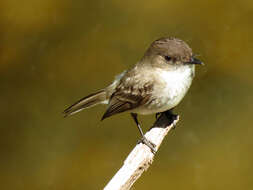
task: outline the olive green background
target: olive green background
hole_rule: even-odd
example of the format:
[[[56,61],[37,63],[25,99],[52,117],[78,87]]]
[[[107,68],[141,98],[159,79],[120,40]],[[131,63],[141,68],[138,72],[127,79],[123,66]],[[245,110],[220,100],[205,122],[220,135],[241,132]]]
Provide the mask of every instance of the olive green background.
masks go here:
[[[252,64],[253,46],[253,0],[230,1],[220,0],[201,1],[175,0],[137,1],[95,0],[91,1],[81,0],[1,0],[0,5],[0,120],[0,190],[65,190],[102,189],[122,164],[125,158],[136,143],[139,135],[134,123],[128,114],[121,114],[99,122],[106,106],[95,107],[68,118],[63,118],[61,112],[69,105],[80,98],[108,85],[116,75],[137,62],[152,41],[163,36],[176,36],[186,41],[205,63],[204,67],[199,66],[192,86],[187,95],[175,111],[181,115],[181,119],[175,130],[169,133],[156,156],[152,166],[134,185],[132,189],[152,189],[237,190],[253,190],[253,141],[252,137],[253,109],[252,101],[253,89],[253,68]],[[140,117],[144,130],[148,129],[154,121],[154,115]]]

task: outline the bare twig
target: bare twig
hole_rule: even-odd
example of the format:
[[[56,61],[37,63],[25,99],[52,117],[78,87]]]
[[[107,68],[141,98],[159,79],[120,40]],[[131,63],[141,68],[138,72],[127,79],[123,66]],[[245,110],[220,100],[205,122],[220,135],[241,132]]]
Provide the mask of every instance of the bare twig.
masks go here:
[[[148,169],[152,162],[155,155],[151,152],[150,148],[145,145],[141,143],[137,144],[130,154],[128,156],[120,170],[119,170],[106,186],[103,190],[129,190],[136,180],[140,177],[142,173]],[[156,149],[157,151],[167,133],[173,128],[178,121],[179,117],[168,119],[165,114],[162,114],[157,120],[151,128],[145,135],[147,139],[156,145]]]

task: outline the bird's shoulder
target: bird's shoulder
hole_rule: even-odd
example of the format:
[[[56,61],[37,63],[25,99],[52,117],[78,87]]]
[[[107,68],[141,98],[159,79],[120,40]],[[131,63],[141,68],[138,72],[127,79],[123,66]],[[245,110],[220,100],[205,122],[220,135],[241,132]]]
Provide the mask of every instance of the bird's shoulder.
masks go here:
[[[125,74],[120,80],[109,100],[109,104],[107,110],[103,116],[102,119],[104,119],[111,116],[125,111],[132,110],[140,106],[144,105],[151,100],[153,88],[153,84],[151,80],[144,80],[139,77],[143,77],[139,74],[141,73],[131,73],[135,71],[131,70],[125,73]]]
[[[147,95],[151,94],[154,86],[153,80],[151,76],[146,72],[142,70],[143,71],[137,71],[139,70],[134,68],[131,70],[127,71],[123,77],[121,79],[115,89],[114,96],[123,97],[129,97],[131,102],[131,98],[134,97],[136,97],[141,98],[146,96]]]

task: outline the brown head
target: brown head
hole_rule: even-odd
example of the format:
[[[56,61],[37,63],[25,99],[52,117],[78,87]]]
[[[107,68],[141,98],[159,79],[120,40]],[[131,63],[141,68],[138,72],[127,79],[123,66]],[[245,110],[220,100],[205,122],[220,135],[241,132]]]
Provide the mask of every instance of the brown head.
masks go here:
[[[202,62],[194,57],[192,50],[185,42],[177,38],[171,37],[167,38],[161,38],[153,42],[148,49],[144,55],[143,59],[142,57],[142,62],[146,63],[148,61],[153,65],[187,65],[198,64],[202,64]]]

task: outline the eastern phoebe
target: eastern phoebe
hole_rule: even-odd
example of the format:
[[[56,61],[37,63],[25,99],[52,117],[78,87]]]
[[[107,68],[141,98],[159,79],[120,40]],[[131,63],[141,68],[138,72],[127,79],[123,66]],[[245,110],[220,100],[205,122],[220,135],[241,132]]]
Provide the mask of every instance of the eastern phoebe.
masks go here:
[[[145,138],[137,118],[137,114],[157,114],[165,111],[167,116],[173,116],[171,110],[182,100],[189,88],[194,77],[195,69],[195,64],[202,64],[202,62],[194,57],[192,50],[183,40],[171,37],[169,38],[162,38],[153,42],[147,50],[141,60],[130,69],[123,72],[115,78],[111,85],[105,88],[83,98],[65,110],[64,113],[65,117],[76,113],[84,109],[100,104],[108,104],[107,110],[102,117],[102,120],[113,115],[126,111],[130,112],[142,136],[142,142],[151,148],[152,152],[156,151],[154,145]]]

